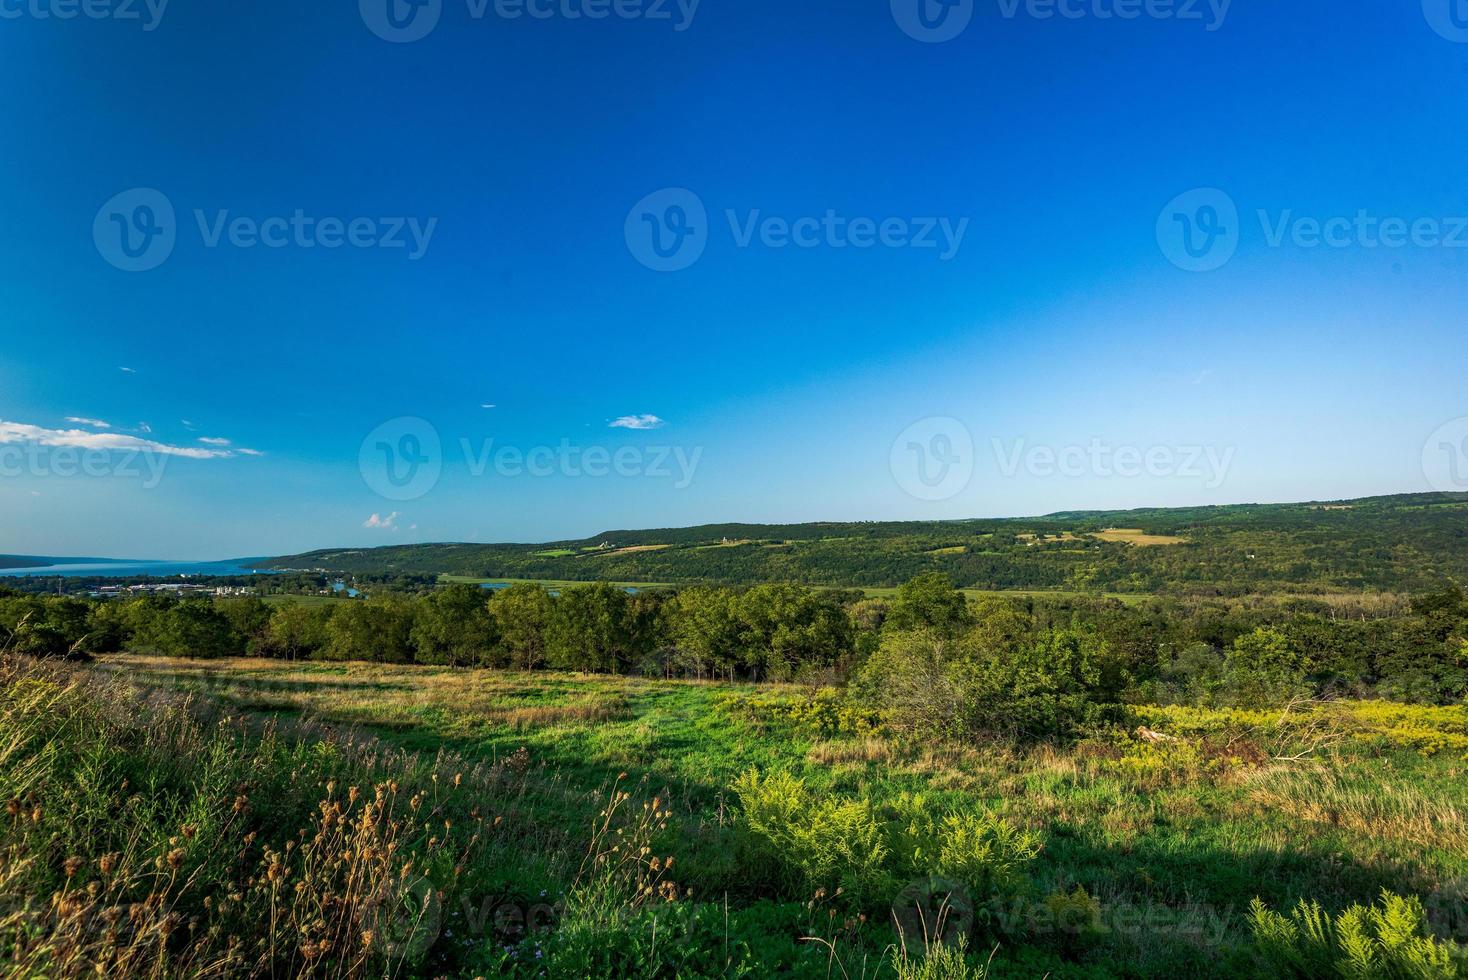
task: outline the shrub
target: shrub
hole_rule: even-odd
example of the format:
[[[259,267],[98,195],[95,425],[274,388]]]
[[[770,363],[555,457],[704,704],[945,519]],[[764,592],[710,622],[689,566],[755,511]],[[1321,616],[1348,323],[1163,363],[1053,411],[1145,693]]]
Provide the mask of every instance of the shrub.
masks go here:
[[[890,851],[884,833],[870,804],[866,800],[848,801],[815,798],[800,779],[784,772],[762,777],[753,769],[741,776],[734,786],[742,805],[747,827],[766,842],[799,883],[808,889],[839,888],[859,904],[877,901],[894,890],[895,882],[885,866]]]
[[[1468,957],[1462,947],[1433,938],[1428,929],[1424,907],[1417,898],[1406,898],[1384,891],[1379,906],[1353,905],[1332,918],[1318,903],[1301,901],[1288,916],[1271,911],[1258,898],[1250,905],[1249,922],[1258,952],[1274,975],[1313,978],[1412,978],[1416,980],[1450,980],[1468,975]]]
[[[1304,676],[1302,658],[1286,636],[1278,630],[1262,627],[1237,639],[1227,653],[1225,667],[1228,701],[1242,707],[1262,707],[1284,703],[1307,692]]]
[[[937,875],[958,881],[982,898],[1011,893],[1024,883],[1024,870],[1041,848],[1040,838],[985,811],[940,809],[922,795],[904,794],[880,809],[864,799],[817,798],[798,777],[785,773],[762,775],[751,769],[735,783],[747,827],[765,843],[792,876],[791,884],[809,890],[836,889],[861,908],[889,902],[901,882]]]

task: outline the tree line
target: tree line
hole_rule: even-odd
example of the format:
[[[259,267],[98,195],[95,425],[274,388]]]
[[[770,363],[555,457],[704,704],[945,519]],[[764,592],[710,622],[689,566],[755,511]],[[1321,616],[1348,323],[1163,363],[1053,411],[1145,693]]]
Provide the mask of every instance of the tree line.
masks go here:
[[[876,691],[900,681],[892,672],[926,661],[937,673],[901,684],[953,685],[945,664],[985,665],[995,679],[1064,667],[1097,702],[1246,703],[1305,693],[1379,696],[1410,702],[1451,703],[1468,694],[1468,602],[1456,585],[1410,599],[1156,598],[1133,606],[1101,598],[991,595],[970,598],[939,572],[914,577],[889,598],[796,585],[708,586],[632,592],[600,582],[553,591],[528,582],[492,593],[472,585],[445,585],[423,592],[376,591],[365,599],[143,596],[101,600],[0,591],[0,649],[37,656],[76,657],[119,651],[206,658],[244,655],[299,660],[360,661],[473,668],[565,671],[741,681],[858,682]]]

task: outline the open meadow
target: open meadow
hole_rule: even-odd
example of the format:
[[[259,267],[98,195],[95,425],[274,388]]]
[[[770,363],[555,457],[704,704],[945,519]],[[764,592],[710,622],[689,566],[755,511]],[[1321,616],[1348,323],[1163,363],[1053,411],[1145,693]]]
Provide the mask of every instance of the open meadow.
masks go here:
[[[1303,900],[1333,911],[1360,905],[1357,933],[1381,937],[1362,976],[1453,976],[1464,967],[1445,938],[1468,939],[1468,709],[1373,702],[1308,703],[1265,711],[1144,706],[1070,744],[938,743],[909,739],[832,689],[346,663],[108,655],[84,666],[6,662],[0,701],[0,798],[9,799],[0,914],[17,976],[77,975],[85,969],[162,976],[301,972],[328,975],[721,977],[1222,976],[1329,975],[1339,951],[1310,950],[1292,910]],[[163,948],[184,956],[164,967]]]

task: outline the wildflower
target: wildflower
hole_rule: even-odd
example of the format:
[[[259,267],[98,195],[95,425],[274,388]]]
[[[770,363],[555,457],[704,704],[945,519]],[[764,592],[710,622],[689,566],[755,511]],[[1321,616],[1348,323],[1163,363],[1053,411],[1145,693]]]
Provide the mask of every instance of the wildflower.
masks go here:
[[[82,858],[75,856],[71,856],[66,859],[63,864],[63,869],[67,878],[73,878],[84,862]]]

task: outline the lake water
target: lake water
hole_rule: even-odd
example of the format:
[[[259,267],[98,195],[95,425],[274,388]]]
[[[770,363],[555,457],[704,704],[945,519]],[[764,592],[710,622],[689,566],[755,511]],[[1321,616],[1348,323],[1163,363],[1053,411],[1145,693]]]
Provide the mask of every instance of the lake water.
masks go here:
[[[0,576],[88,576],[117,577],[149,576],[162,577],[270,574],[270,572],[248,568],[248,564],[264,559],[244,558],[216,562],[147,561],[116,561],[85,563],[61,563],[37,567],[0,569]]]

